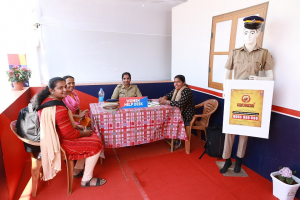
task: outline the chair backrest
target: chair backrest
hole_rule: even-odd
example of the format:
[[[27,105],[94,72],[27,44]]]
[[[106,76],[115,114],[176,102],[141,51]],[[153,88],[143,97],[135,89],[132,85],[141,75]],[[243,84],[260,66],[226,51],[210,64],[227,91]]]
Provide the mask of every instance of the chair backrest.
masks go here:
[[[201,103],[202,104],[204,104],[203,109],[203,114],[207,114],[206,116],[202,117],[201,118],[200,122],[202,123],[200,124],[205,124],[206,127],[208,127],[209,121],[211,114],[213,114],[216,110],[218,106],[218,101],[215,99],[211,99],[207,100]]]
[[[19,139],[24,142],[28,144],[36,146],[40,146],[40,142],[36,142],[32,141],[29,140],[19,136],[17,133],[16,126],[17,120],[15,120],[11,122],[10,127],[12,131],[16,136]],[[67,160],[67,156],[65,151],[61,145],[60,144],[60,148],[62,153],[61,155],[63,160]]]
[[[24,138],[18,135],[17,133],[16,126],[17,120],[15,120],[11,122],[10,127],[12,131],[18,138],[19,139],[24,142],[31,145],[36,146],[40,146],[40,143],[39,142],[35,142]]]

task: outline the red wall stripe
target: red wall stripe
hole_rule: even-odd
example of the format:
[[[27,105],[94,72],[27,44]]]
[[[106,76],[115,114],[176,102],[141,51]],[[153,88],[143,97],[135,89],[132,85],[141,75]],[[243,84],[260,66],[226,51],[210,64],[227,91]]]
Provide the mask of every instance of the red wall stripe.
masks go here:
[[[300,111],[295,110],[282,107],[274,105],[272,105],[272,111],[278,112],[289,115],[293,116],[298,117],[300,118]],[[218,97],[222,98],[222,93],[221,93],[206,89],[197,87],[195,86],[189,85],[189,88],[197,91],[202,92],[209,94],[214,95]]]
[[[300,118],[300,111],[296,111],[296,110],[286,108],[274,105],[272,105],[272,111],[274,111],[286,114],[293,116],[298,117]]]
[[[200,92],[204,92],[209,94],[214,95],[218,97],[222,97],[222,93],[217,92],[210,90],[194,86],[190,85],[189,84],[189,88]]]

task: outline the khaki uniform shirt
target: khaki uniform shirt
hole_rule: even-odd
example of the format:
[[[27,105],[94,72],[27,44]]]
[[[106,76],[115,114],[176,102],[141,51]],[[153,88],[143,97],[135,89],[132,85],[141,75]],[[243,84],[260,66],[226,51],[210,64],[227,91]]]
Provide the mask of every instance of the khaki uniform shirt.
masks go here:
[[[123,84],[120,84],[115,87],[117,88],[115,88],[112,96],[111,99],[119,99],[121,97],[141,97],[142,95],[140,91],[136,85],[130,85],[128,89],[127,90]]]
[[[245,46],[232,50],[226,63],[225,68],[229,70],[234,70],[234,79],[245,80],[246,78],[247,80],[250,75],[254,75],[257,76],[260,68],[260,65],[263,65],[263,60],[265,49],[261,48],[256,45],[253,50],[254,51],[248,52],[248,51]],[[268,52],[266,59],[265,68],[264,66],[265,71],[274,69],[273,68],[274,64],[273,60],[272,55]]]

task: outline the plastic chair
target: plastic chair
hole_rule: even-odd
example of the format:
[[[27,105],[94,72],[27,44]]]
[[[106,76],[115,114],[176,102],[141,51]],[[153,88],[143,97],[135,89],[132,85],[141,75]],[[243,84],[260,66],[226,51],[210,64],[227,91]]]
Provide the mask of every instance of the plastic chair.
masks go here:
[[[37,190],[38,182],[40,178],[40,173],[42,170],[42,161],[34,157],[33,153],[29,153],[31,154],[32,168],[31,167],[32,182],[32,196],[35,197],[37,193]],[[68,187],[67,193],[69,196],[72,192],[73,184],[73,175],[74,161],[72,160],[68,160],[65,150],[61,147],[60,146],[61,150],[62,159],[65,160],[66,160],[67,174],[67,179]],[[17,120],[13,121],[12,121],[10,125],[12,132],[22,141],[28,144],[36,146],[40,146],[40,143],[38,142],[31,141],[27,139],[21,137],[17,134],[16,127],[15,128]]]
[[[186,153],[189,154],[190,152],[191,130],[193,129],[196,129],[197,131],[197,135],[200,142],[201,140],[201,131],[203,130],[205,134],[205,138],[207,141],[206,130],[207,126],[208,128],[210,116],[215,112],[218,106],[218,101],[215,99],[209,99],[195,106],[196,109],[201,107],[205,107],[203,109],[203,114],[195,114],[189,126],[186,127],[186,131],[188,139],[189,140],[185,141],[185,145]],[[199,120],[198,122],[197,118],[201,118],[200,122]]]

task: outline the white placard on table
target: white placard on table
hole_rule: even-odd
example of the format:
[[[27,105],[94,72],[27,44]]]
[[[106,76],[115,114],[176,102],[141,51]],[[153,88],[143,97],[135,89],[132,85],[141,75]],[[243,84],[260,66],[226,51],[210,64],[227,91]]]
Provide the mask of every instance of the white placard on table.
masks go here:
[[[269,130],[271,110],[272,104],[274,81],[248,80],[226,80],[225,97],[224,111],[223,122],[223,133],[226,133],[239,135],[243,135],[268,139],[269,135]]]

